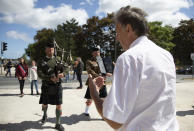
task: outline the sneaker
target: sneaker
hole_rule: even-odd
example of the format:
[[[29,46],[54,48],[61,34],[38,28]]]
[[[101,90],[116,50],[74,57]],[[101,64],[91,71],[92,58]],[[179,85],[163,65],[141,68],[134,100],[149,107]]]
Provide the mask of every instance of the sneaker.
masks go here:
[[[47,119],[47,115],[43,115],[41,122],[44,124],[45,123]]]
[[[55,127],[56,130],[60,131],[64,131],[65,130],[63,126],[60,124],[56,124]]]

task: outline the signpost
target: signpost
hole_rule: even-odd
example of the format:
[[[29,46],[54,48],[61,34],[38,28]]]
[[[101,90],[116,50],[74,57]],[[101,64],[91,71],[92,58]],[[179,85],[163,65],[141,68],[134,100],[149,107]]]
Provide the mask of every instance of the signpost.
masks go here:
[[[194,78],[194,53],[191,53],[192,65],[192,78]]]

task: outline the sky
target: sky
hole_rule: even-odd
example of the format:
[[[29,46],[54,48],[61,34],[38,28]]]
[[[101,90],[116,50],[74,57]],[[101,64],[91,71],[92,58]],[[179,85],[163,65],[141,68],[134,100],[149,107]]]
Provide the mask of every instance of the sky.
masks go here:
[[[64,21],[74,18],[79,22],[79,25],[82,25],[86,23],[87,19],[93,16],[99,16],[99,18],[105,17],[107,13],[117,12],[121,7],[129,5],[134,7],[138,7],[142,9],[148,13],[147,19],[149,22],[154,21],[162,21],[164,25],[170,25],[174,27],[177,27],[180,20],[186,20],[194,18],[194,0],[0,0],[0,41],[8,43],[7,48],[8,50],[3,53],[2,57],[15,59],[21,57],[25,52],[25,48],[27,48],[29,44],[34,42],[33,38],[37,31],[43,28],[50,28],[55,29],[58,24],[66,23]]]

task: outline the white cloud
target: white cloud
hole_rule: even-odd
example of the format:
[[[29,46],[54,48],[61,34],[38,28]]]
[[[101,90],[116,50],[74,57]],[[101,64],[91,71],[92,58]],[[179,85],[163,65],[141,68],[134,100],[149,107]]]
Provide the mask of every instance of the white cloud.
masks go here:
[[[55,28],[58,24],[62,24],[63,23],[67,20],[74,18],[80,23],[78,24],[85,24],[87,19],[88,19],[88,15],[86,11],[83,9],[73,9],[71,5],[62,4],[58,7],[56,8],[52,6],[48,6],[44,8],[35,8],[35,2],[38,0],[19,0],[21,1],[15,0],[1,0],[0,3],[0,14],[4,14],[2,15],[4,16],[0,17],[0,21],[4,21],[4,22],[12,24],[13,23],[28,25],[30,27],[35,28],[37,29],[46,27],[47,28]]]
[[[20,13],[31,10],[34,6],[34,5],[37,0],[1,0],[0,3],[0,13],[9,15],[10,14],[11,14],[16,13],[14,14]]]
[[[86,3],[85,2],[81,2],[80,5],[85,5]]]
[[[85,4],[93,5],[93,2],[96,0],[86,0],[84,1],[83,1],[79,4],[82,5],[87,5]]]
[[[93,5],[92,1],[90,0],[86,0],[87,3],[91,5]]]
[[[189,17],[182,13],[180,11],[181,8],[188,8],[193,5],[192,1],[190,0],[121,0],[113,0],[115,1],[109,0],[99,0],[99,7],[96,12],[97,16],[98,15],[102,13],[104,14],[114,12],[118,10],[120,8],[124,6],[130,5],[134,7],[138,7],[144,10],[148,13],[148,21],[154,21],[156,20],[161,21],[165,24],[169,24],[173,26],[177,26],[180,20],[183,19],[189,19]]]
[[[32,39],[29,37],[28,36],[26,33],[18,32],[13,30],[11,31],[6,32],[6,34],[8,37],[20,40],[22,40],[26,42],[32,42]]]

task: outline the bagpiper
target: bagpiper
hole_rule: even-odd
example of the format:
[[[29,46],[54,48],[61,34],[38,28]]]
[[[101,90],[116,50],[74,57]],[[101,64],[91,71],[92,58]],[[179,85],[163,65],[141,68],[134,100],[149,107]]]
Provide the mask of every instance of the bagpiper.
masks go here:
[[[96,78],[96,77],[100,76],[107,77],[105,76],[110,76],[113,74],[107,73],[106,74],[105,68],[103,64],[102,60],[100,56],[100,47],[93,47],[92,50],[92,56],[91,58],[87,60],[86,65],[86,67],[87,73],[92,75],[92,78]],[[85,96],[84,98],[88,100],[86,100],[86,104],[85,113],[83,113],[87,116],[89,116],[89,109],[92,103],[92,99],[91,99],[89,87],[88,87],[87,88],[86,94],[85,92]],[[105,98],[107,96],[107,92],[106,85],[105,85],[100,89],[99,93],[99,97],[101,98]],[[86,84],[88,86],[89,81],[87,79]],[[101,60],[101,62],[98,61],[99,57]]]
[[[47,119],[47,112],[48,104],[52,105],[56,105],[56,122],[55,129],[59,130],[60,131],[64,131],[64,128],[60,122],[60,120],[62,113],[62,106],[61,108],[62,100],[62,93],[61,78],[65,77],[64,76],[63,72],[63,68],[60,68],[60,70],[56,70],[57,68],[57,57],[53,55],[55,50],[54,47],[54,43],[48,43],[45,48],[45,51],[46,55],[38,64],[37,70],[39,78],[43,79],[42,80],[41,93],[39,104],[42,104],[42,108],[43,114],[42,121],[43,125],[46,121]]]

